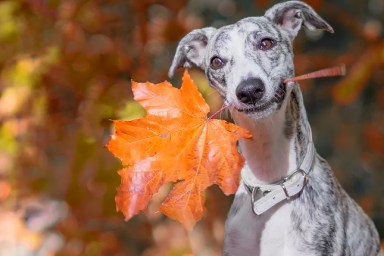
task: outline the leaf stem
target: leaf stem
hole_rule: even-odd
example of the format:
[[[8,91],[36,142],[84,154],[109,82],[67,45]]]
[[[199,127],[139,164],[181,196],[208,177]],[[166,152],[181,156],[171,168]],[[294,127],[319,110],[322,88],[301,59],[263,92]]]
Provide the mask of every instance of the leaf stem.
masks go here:
[[[340,76],[344,76],[346,73],[346,69],[345,65],[340,65],[342,66],[338,66],[324,69],[306,74],[299,76],[298,76],[284,80],[284,83],[292,82],[297,81],[315,78],[323,77]]]
[[[211,115],[206,119],[209,120],[210,120],[217,116],[219,114],[226,109],[230,108],[231,106],[231,104],[227,104],[229,105],[224,105],[219,109],[216,111]]]

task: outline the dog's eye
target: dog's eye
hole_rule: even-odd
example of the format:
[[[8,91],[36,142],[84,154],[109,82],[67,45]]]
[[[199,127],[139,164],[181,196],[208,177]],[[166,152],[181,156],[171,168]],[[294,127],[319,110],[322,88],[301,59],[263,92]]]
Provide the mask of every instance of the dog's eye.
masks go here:
[[[272,48],[275,44],[275,41],[273,39],[267,38],[263,38],[265,39],[262,39],[259,45],[259,49],[262,50],[268,50]]]
[[[217,57],[213,57],[210,62],[210,66],[214,69],[218,69],[224,66],[225,62],[220,58],[216,56]]]

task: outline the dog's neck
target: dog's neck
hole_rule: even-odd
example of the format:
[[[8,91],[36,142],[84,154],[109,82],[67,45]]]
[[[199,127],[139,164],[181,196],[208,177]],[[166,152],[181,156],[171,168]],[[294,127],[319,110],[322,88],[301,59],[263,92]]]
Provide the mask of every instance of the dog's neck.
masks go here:
[[[250,140],[240,140],[240,148],[242,153],[246,160],[246,164],[245,168],[249,168],[261,184],[275,182],[285,177],[296,170],[304,157],[308,140],[308,135],[309,125],[306,114],[300,89],[296,85],[289,94],[282,108],[267,118],[255,120],[243,113],[237,112],[236,110],[232,111],[232,116],[237,124],[249,130],[254,137]]]

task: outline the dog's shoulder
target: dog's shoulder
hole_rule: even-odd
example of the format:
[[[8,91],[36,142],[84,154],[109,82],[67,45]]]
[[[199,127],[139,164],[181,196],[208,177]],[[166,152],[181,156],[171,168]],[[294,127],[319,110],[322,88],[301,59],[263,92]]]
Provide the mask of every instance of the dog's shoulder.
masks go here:
[[[377,231],[372,221],[364,212],[361,208],[345,191],[336,179],[328,163],[318,155],[315,164],[307,185],[300,196],[295,202],[295,206],[291,216],[292,222],[297,233],[302,239],[303,243],[303,247],[319,252],[323,252],[323,255],[341,255],[345,253],[348,255],[378,255],[380,248],[380,243]]]

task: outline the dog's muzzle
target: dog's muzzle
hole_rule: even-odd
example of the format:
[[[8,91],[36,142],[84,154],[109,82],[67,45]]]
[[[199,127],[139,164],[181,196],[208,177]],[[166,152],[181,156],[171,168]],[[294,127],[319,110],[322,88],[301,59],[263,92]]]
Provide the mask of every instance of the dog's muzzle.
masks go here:
[[[243,100],[238,96],[239,100],[252,106],[243,108],[236,108],[237,111],[247,113],[261,112],[266,110],[276,104],[280,105],[284,100],[286,96],[286,92],[287,90],[286,85],[282,82],[281,82],[278,87],[273,98],[265,103],[258,105],[257,103],[258,99],[257,101],[254,100],[252,101],[255,97],[243,95]]]

